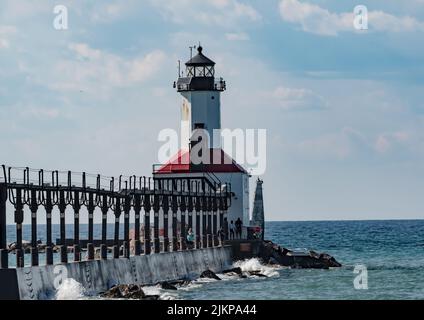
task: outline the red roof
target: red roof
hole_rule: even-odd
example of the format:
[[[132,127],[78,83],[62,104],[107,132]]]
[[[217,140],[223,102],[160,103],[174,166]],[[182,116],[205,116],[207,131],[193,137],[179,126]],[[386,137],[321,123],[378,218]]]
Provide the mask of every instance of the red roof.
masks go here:
[[[179,150],[167,163],[163,165],[152,173],[156,174],[183,173],[198,172],[212,172],[216,173],[221,172],[240,172],[247,173],[246,170],[221,149],[210,149],[210,164],[201,164],[197,168],[194,164],[190,169],[190,152],[187,150]],[[217,156],[214,156],[216,152]],[[214,161],[215,157],[217,159]]]

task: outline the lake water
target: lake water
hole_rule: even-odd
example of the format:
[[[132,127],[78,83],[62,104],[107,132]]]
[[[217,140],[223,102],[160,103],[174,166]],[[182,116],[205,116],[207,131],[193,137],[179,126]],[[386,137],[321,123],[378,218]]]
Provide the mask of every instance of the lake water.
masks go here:
[[[162,298],[177,299],[320,299],[424,299],[424,220],[401,220],[397,221],[354,221],[290,222],[266,222],[266,238],[283,246],[294,249],[312,249],[316,251],[329,253],[342,263],[343,267],[326,270],[315,270],[280,268],[272,268],[261,265],[255,259],[238,263],[245,270],[254,270],[261,269],[269,278],[252,277],[245,279],[223,276],[223,281],[199,280],[185,288],[177,291],[166,291],[153,287],[146,288],[147,293],[160,293]],[[355,289],[354,284],[355,275],[354,270],[356,265],[364,265],[367,269],[368,289]],[[28,234],[23,239],[29,239]]]

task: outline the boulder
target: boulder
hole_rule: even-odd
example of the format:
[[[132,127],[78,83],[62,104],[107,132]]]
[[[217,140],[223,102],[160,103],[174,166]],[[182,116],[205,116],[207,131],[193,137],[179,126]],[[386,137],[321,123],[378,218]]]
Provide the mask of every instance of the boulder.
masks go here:
[[[181,280],[169,281],[168,283],[178,288],[179,287],[184,287],[188,286],[191,282],[190,280],[184,279],[185,280]]]
[[[221,273],[225,274],[229,274],[233,273],[235,274],[242,275],[242,271],[240,267],[235,267],[237,268],[227,269],[229,270],[225,270]]]
[[[104,298],[115,299],[128,299],[149,300],[158,300],[160,296],[156,295],[147,296],[139,285],[133,284],[127,285],[116,285],[107,291],[99,295]]]
[[[248,271],[247,273],[251,276],[263,277],[267,278],[268,277],[260,272],[262,271]]]
[[[160,296],[158,295],[147,295],[142,299],[145,300],[159,300],[160,298]]]
[[[271,241],[265,239],[261,248],[259,256],[265,263],[272,264],[277,264],[293,268],[304,268],[327,269],[331,267],[341,267],[341,264],[332,256],[326,253],[318,253],[314,251],[304,252],[293,252],[293,251],[275,244]]]
[[[269,262],[268,260],[268,264],[273,265],[279,265],[278,261],[273,257],[270,257]]]
[[[167,290],[177,290],[177,287],[170,283],[166,281],[160,283],[162,289]]]
[[[214,272],[210,270],[205,270],[207,271],[202,272],[200,276],[200,278],[209,278],[217,280],[221,280],[222,279],[218,277]]]
[[[240,278],[247,278],[247,275],[243,273],[240,267],[235,267],[237,268],[227,269],[229,270],[225,270],[221,273],[228,275],[229,276],[238,276]]]
[[[120,286],[116,285],[118,286],[114,286],[107,291],[103,293],[100,294],[101,297],[113,299],[123,298],[123,294],[122,294]]]
[[[319,260],[322,261],[330,267],[340,267],[342,266],[334,257],[330,255],[325,253],[321,253],[319,257]]]

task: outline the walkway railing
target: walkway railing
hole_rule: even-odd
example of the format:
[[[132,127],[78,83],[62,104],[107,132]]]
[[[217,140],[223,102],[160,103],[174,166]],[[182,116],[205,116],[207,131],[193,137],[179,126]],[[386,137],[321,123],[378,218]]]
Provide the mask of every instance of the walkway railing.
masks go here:
[[[23,246],[23,224],[29,222],[31,227],[31,236],[29,252],[32,266],[38,266],[41,245],[38,240],[40,220],[39,207],[45,208],[45,231],[46,243],[42,245],[46,264],[51,266],[56,250],[61,264],[68,262],[68,253],[73,253],[73,261],[82,261],[82,251],[86,251],[86,260],[95,260],[95,242],[98,246],[100,259],[108,259],[108,244],[112,243],[112,258],[128,257],[132,254],[136,255],[188,249],[186,238],[188,229],[195,227],[195,241],[189,249],[203,248],[222,245],[222,238],[218,237],[219,229],[223,226],[224,216],[231,203],[231,184],[226,184],[224,188],[219,185],[212,187],[200,181],[179,178],[155,180],[153,178],[132,176],[108,177],[68,171],[50,171],[9,167],[3,166],[0,175],[0,268],[8,268],[10,254],[14,253],[16,257],[16,267],[24,267],[26,250]],[[15,241],[13,247],[9,246],[7,235],[7,200],[14,206]],[[83,209],[87,210],[88,239],[80,240],[80,213]],[[94,223],[97,207],[101,210],[101,239],[94,239]],[[60,241],[54,245],[52,235],[52,220],[56,215],[59,219]],[[66,234],[67,226],[66,217],[70,215],[69,208],[73,211],[73,237],[70,245]],[[107,216],[111,211],[114,217],[113,239],[107,239]],[[30,221],[24,221],[24,209],[30,210]],[[123,239],[120,240],[121,220],[123,214]],[[134,228],[134,236],[130,240],[130,221]],[[163,237],[159,233],[161,224],[163,228]],[[170,225],[172,232],[168,234]],[[150,233],[153,225],[153,235]],[[144,228],[140,233],[142,224]]]

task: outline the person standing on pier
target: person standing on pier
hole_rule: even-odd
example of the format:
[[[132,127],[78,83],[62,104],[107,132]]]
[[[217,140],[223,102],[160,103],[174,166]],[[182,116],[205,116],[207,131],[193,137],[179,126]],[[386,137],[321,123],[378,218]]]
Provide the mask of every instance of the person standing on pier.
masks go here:
[[[236,238],[241,239],[242,229],[242,222],[240,218],[238,218],[235,223],[236,231]]]
[[[231,219],[230,228],[229,226],[230,230],[230,240],[234,240],[235,238],[235,232],[236,228],[233,221]]]
[[[195,237],[193,232],[191,228],[189,228],[187,235],[187,245],[189,249],[193,249],[194,247],[194,243]]]
[[[225,216],[223,225],[224,227],[224,231],[223,229],[224,235],[224,239],[227,240],[228,240],[229,234],[228,225],[228,221],[226,217]]]
[[[225,238],[225,236],[224,231],[222,225],[217,232],[217,235],[220,242],[223,242]]]

